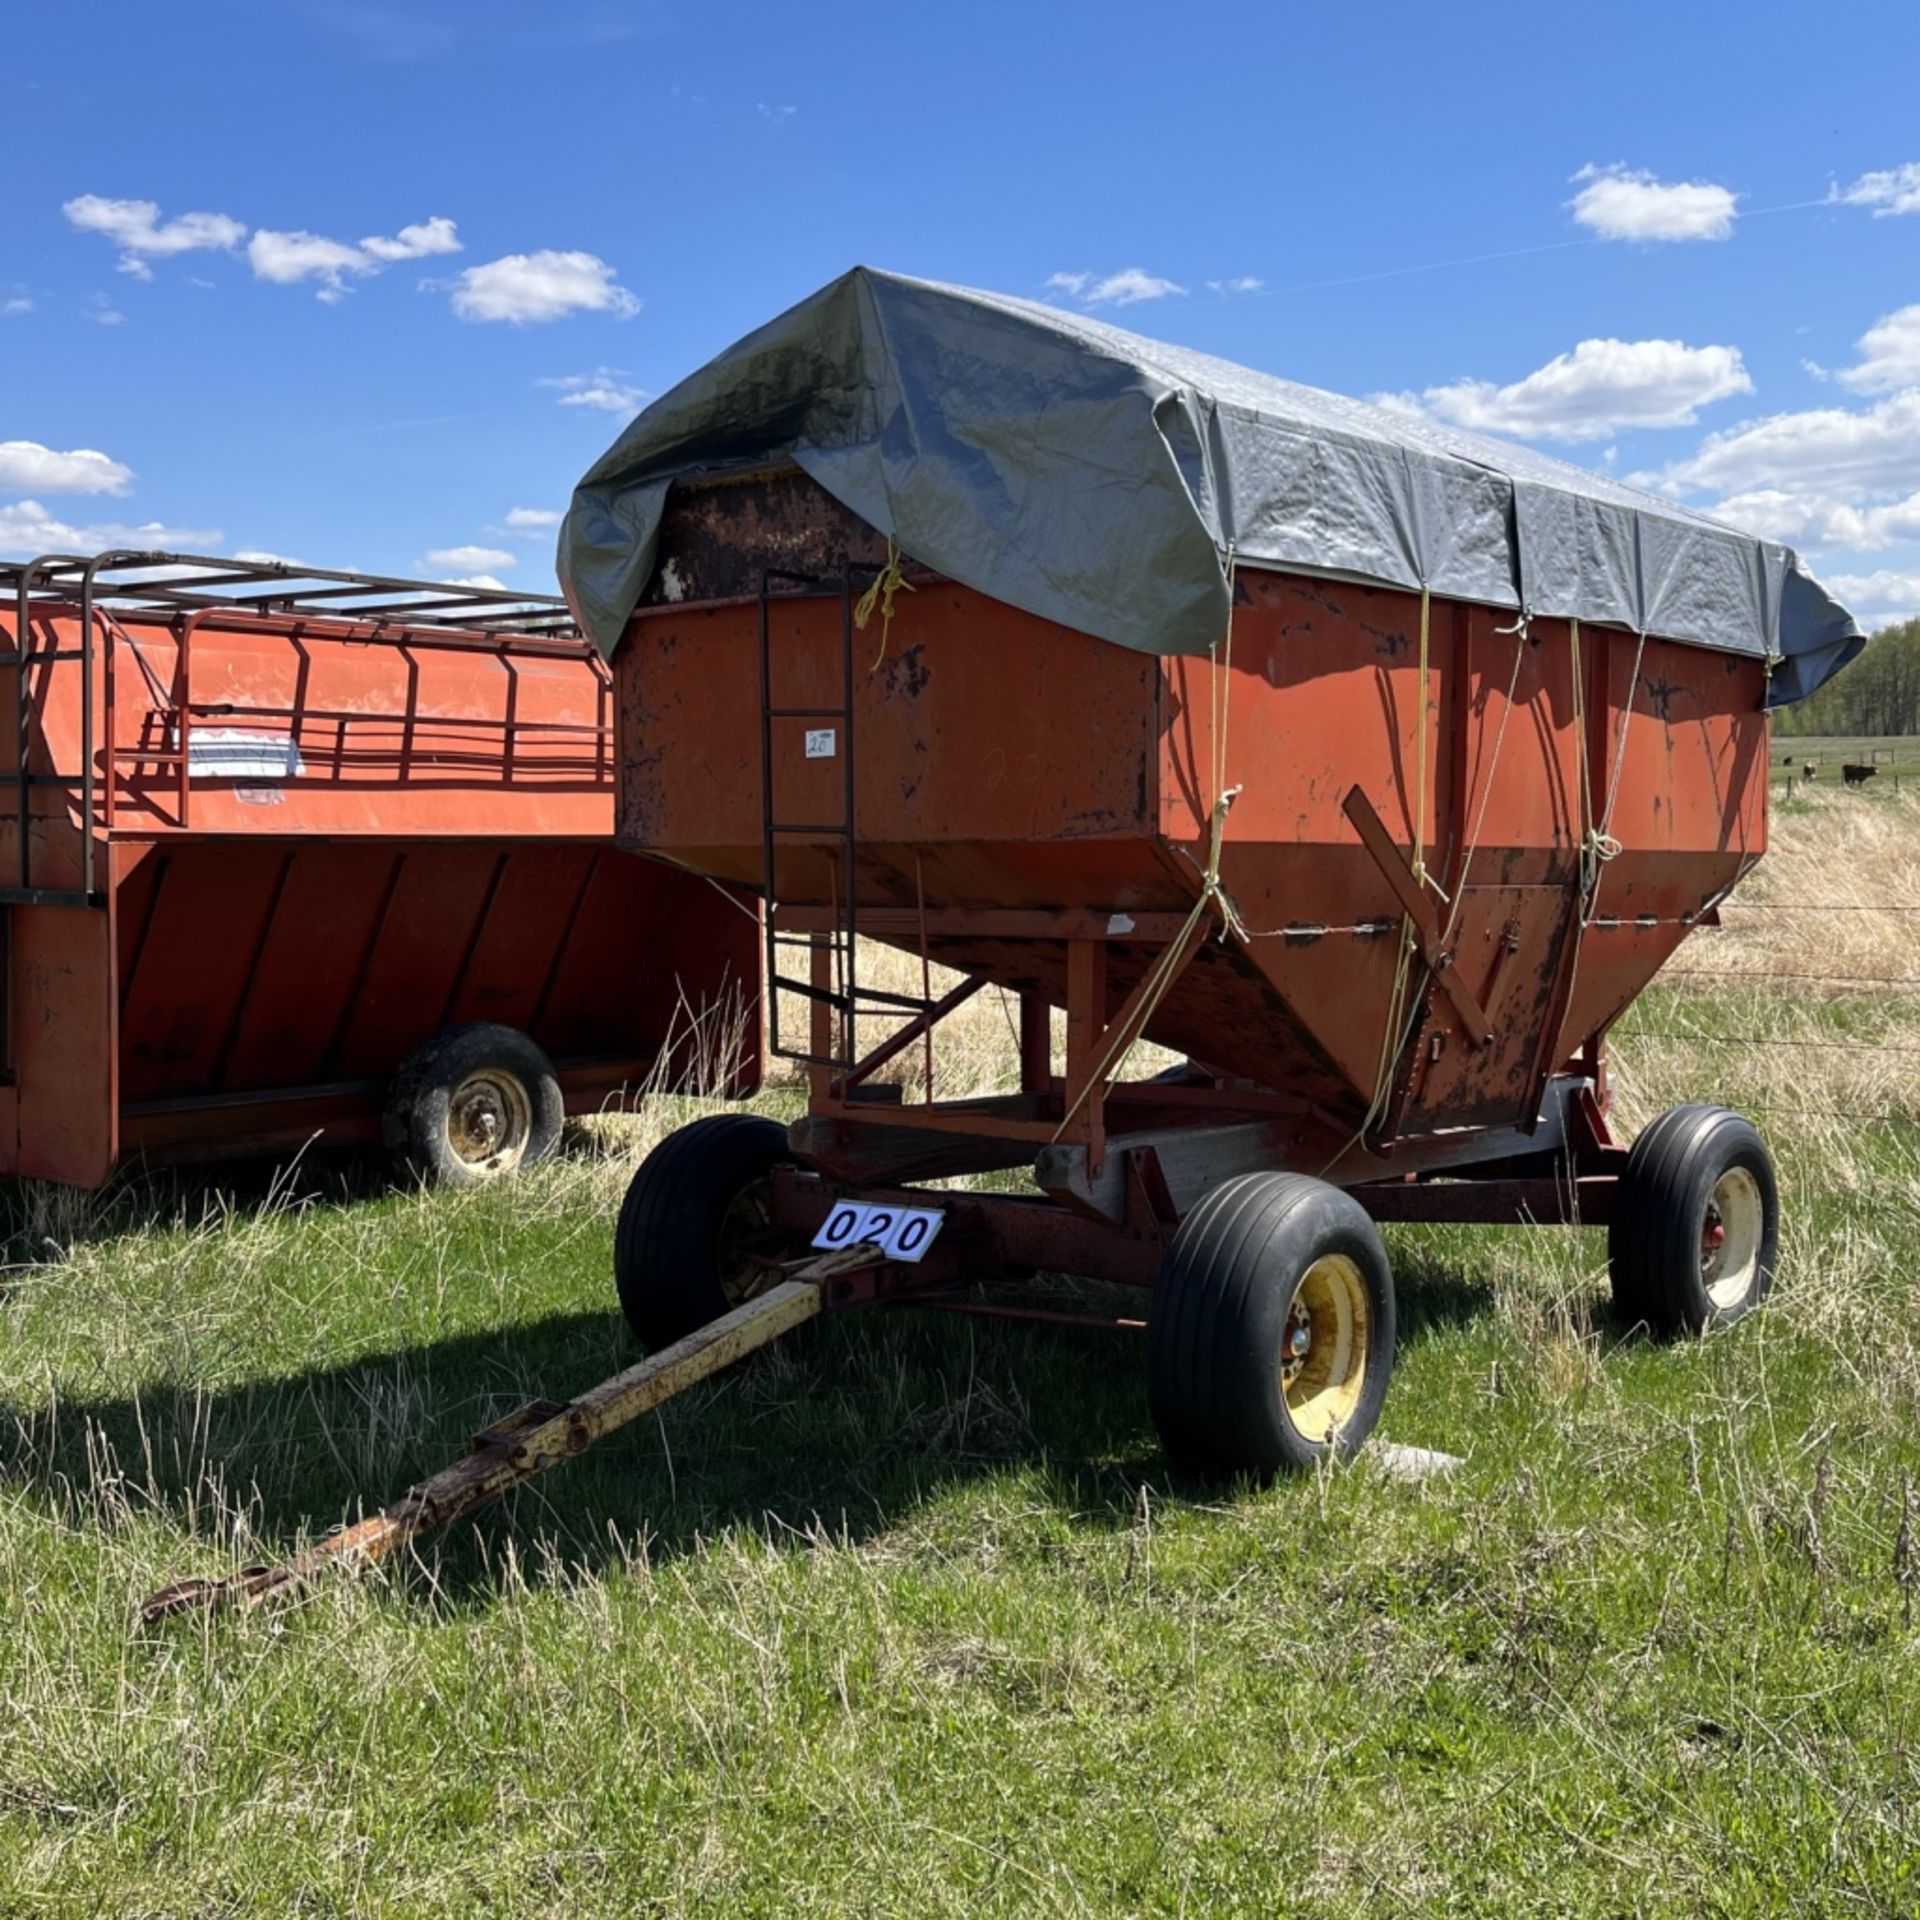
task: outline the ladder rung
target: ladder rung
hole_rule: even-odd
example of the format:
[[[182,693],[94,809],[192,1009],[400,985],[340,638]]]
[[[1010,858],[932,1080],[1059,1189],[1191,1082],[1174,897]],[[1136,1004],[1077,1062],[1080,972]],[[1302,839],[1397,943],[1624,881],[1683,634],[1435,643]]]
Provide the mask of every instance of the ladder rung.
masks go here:
[[[777,991],[787,991],[811,1000],[822,1002],[841,1012],[849,1011],[851,1004],[844,994],[828,989],[820,988],[797,978],[775,974],[770,985]]]
[[[861,985],[856,982],[850,991],[856,1000],[906,1011],[917,1015],[929,1011],[938,1001],[894,994],[879,989]]]
[[[767,830],[775,834],[804,834],[840,838],[851,838],[852,829],[846,824],[823,825],[819,824],[794,824],[768,823]]]
[[[763,710],[763,717],[767,719],[836,719],[850,724],[851,716],[849,709],[805,709],[772,708]]]
[[[801,1064],[823,1066],[844,1073],[850,1070],[852,1063],[837,1056],[823,1056],[793,1048],[780,1047],[771,1049],[778,1057]]]
[[[826,1003],[842,1012],[881,1009],[916,1016],[929,1012],[939,1002],[894,994],[855,983],[847,992],[821,988],[795,977],[775,974],[772,980],[773,987]]]

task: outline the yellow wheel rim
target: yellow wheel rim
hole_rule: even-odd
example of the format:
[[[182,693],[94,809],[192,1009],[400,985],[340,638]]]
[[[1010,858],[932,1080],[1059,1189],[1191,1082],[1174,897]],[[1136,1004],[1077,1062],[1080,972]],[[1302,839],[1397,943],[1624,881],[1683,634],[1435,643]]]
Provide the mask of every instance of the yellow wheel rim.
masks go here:
[[[1737,1307],[1746,1299],[1757,1281],[1765,1209],[1756,1177],[1744,1167],[1733,1167],[1721,1176],[1710,1196],[1702,1229],[1701,1279],[1712,1305],[1723,1311]]]
[[[1366,1383],[1372,1318],[1364,1279],[1357,1262],[1344,1254],[1328,1254],[1315,1261],[1302,1275],[1289,1307],[1282,1338],[1280,1377],[1288,1418],[1302,1437],[1319,1445],[1330,1441],[1359,1408]]]
[[[782,1279],[780,1271],[745,1254],[741,1242],[766,1233],[772,1218],[772,1182],[762,1178],[741,1191],[730,1204],[722,1220],[716,1251],[721,1291],[730,1309],[757,1298]]]

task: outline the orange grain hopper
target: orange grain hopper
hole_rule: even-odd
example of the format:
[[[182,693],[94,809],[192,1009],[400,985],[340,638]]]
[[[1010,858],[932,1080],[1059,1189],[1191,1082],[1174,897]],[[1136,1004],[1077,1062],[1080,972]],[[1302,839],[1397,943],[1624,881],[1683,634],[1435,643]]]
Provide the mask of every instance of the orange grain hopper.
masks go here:
[[[1677,1108],[1626,1150],[1607,1129],[1606,1031],[1767,848],[1767,706],[1809,691],[1858,649],[1859,631],[1785,550],[1530,453],[1301,388],[1027,303],[859,270],[748,338],[643,413],[581,484],[561,542],[562,580],[616,672],[620,841],[762,896],[769,960],[788,1004],[771,1042],[808,1074],[808,1113],[789,1129],[730,1116],[671,1139],[637,1177],[620,1228],[620,1293],[641,1336],[660,1343],[750,1296],[796,1247],[861,1242],[875,1255],[828,1303],[899,1297],[978,1307],[971,1283],[1046,1268],[1147,1287],[1148,1398],[1170,1450],[1206,1465],[1266,1471],[1358,1445],[1376,1420],[1393,1354],[1394,1298],[1378,1221],[1570,1221],[1608,1227],[1615,1295],[1628,1317],[1668,1329],[1735,1319],[1771,1284],[1777,1233],[1774,1176],[1754,1127],[1719,1107]],[[986,986],[1018,996],[1019,1086],[941,1090],[939,1023]],[[959,973],[958,986],[915,994],[873,980],[870,942]],[[1031,1193],[968,1192],[917,1182],[1024,1166]],[[930,1053],[923,1095],[886,1083],[905,1050]],[[1175,1053],[1173,1069],[1129,1071],[1140,1039]]]

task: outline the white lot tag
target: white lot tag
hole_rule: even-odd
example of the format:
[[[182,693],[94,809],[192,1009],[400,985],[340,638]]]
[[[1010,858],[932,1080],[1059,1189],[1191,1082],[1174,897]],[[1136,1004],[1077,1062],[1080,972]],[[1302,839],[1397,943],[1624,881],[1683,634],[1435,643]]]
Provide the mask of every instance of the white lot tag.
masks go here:
[[[929,1249],[945,1220],[940,1209],[871,1205],[843,1200],[836,1204],[811,1243],[816,1250],[835,1251],[866,1242],[878,1246],[889,1259],[917,1264]]]
[[[836,729],[808,729],[805,734],[805,758],[830,758],[836,755]]]
[[[225,778],[258,782],[303,777],[305,770],[296,742],[289,736],[235,728],[205,727],[193,729],[188,738],[189,778]]]

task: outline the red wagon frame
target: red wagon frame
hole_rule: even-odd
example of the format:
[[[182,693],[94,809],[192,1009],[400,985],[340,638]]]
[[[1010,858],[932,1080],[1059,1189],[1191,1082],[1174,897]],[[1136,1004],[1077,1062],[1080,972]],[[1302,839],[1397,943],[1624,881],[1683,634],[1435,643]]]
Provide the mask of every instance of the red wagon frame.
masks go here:
[[[556,597],[271,563],[127,551],[40,559],[0,577],[0,624],[27,638],[0,655],[0,1011],[0,1169],[97,1187],[128,1154],[168,1161],[376,1138],[395,1070],[437,1032],[480,1021],[528,1035],[549,1058],[567,1111],[591,1111],[653,1084],[700,1079],[738,1093],[758,1084],[758,934],[752,907],[734,894],[612,847],[612,699],[608,672]]]

